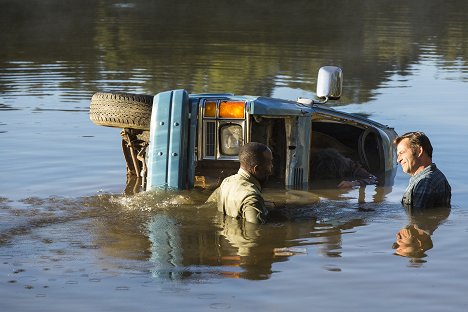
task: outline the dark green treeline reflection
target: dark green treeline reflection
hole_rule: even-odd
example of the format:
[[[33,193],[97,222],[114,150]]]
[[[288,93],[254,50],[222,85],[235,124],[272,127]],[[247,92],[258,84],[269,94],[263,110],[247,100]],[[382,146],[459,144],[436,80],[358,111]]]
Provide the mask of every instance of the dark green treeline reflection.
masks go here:
[[[60,76],[58,88],[74,91],[84,98],[97,90],[107,90],[140,92],[152,94],[166,89],[185,88],[192,92],[232,92],[240,94],[271,95],[274,88],[282,86],[314,91],[317,69],[324,65],[339,65],[345,72],[345,97],[342,102],[363,102],[371,99],[373,90],[393,73],[405,75],[409,66],[421,60],[428,51],[439,56],[438,66],[450,69],[453,62],[459,62],[456,70],[463,71],[462,79],[466,79],[468,44],[466,16],[468,2],[462,1],[415,0],[411,1],[316,1],[306,0],[284,1],[275,0],[253,1],[249,0],[233,1],[204,0],[200,1],[156,1],[134,0],[123,1],[97,0],[53,0],[33,1],[0,0],[0,38],[2,45],[0,52],[0,93],[19,93],[17,72],[28,72],[33,77],[54,73]],[[21,92],[44,92],[48,87],[46,83],[22,82]]]

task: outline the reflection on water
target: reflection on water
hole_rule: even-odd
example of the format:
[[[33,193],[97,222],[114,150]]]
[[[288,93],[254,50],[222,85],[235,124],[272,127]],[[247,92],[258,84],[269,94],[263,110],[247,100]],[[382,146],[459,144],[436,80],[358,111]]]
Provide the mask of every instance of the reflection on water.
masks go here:
[[[411,212],[407,211],[409,222],[409,224],[404,227],[397,233],[395,242],[392,247],[395,249],[395,254],[410,258],[413,265],[419,265],[426,262],[421,259],[428,256],[424,253],[433,247],[433,242],[431,237],[436,229],[447,219],[450,213],[450,208],[439,208],[437,209],[429,209],[426,211]]]
[[[9,290],[13,287],[32,290],[38,296],[55,298],[62,282],[67,289],[73,285],[79,290],[78,296],[87,296],[87,289],[94,289],[99,284],[105,285],[114,279],[120,281],[112,287],[119,291],[140,287],[156,287],[160,283],[179,282],[188,287],[225,279],[266,280],[291,270],[291,265],[299,265],[307,276],[296,276],[297,282],[305,286],[315,279],[326,280],[318,271],[317,277],[307,275],[318,268],[326,272],[350,274],[350,261],[361,261],[375,253],[383,260],[393,252],[377,232],[372,239],[365,228],[377,228],[391,239],[391,232],[400,215],[393,205],[385,205],[380,202],[354,203],[344,196],[331,200],[313,193],[307,197],[313,201],[305,203],[302,191],[293,191],[291,195],[284,195],[290,205],[282,206],[285,219],[262,225],[253,224],[220,215],[215,206],[203,204],[208,194],[190,192],[181,194],[161,191],[140,193],[131,197],[104,194],[73,200],[52,197],[48,199],[30,198],[23,200],[23,209],[14,209],[7,199],[0,200],[2,219],[16,222],[0,230],[0,245],[3,264],[0,268],[5,274]],[[399,248],[396,253],[410,258],[411,266],[423,268],[427,260],[425,252],[429,247],[421,237],[415,240],[420,244],[417,250],[411,247],[406,236],[411,226],[428,239],[449,214],[445,212],[412,216],[409,224],[398,238]],[[358,265],[362,271],[373,262]],[[55,277],[43,280],[43,274],[50,274]],[[382,265],[388,266],[390,262],[387,258]],[[299,206],[295,199],[301,199]],[[347,196],[353,198],[352,191]]]
[[[312,302],[321,310],[342,311],[362,309],[385,312],[395,308],[387,298],[398,298],[399,306],[429,308],[435,311],[464,311],[466,306],[466,253],[463,248],[468,216],[465,209],[468,204],[465,160],[466,108],[468,73],[467,2],[434,0],[394,1],[283,1],[275,0],[222,2],[211,0],[196,1],[24,0],[0,0],[0,56],[0,259],[2,311],[60,311],[107,310],[138,311],[154,305],[170,311],[182,307],[195,311],[220,308],[239,310],[307,310]],[[267,190],[266,197],[278,204],[274,222],[258,227],[223,217],[212,207],[202,204],[209,194],[198,192],[135,194],[138,182],[125,188],[125,173],[118,130],[94,126],[87,115],[91,95],[98,90],[152,94],[169,89],[184,88],[192,92],[226,92],[286,98],[313,97],[317,69],[324,65],[339,65],[344,71],[344,97],[337,105],[349,112],[357,112],[394,127],[398,133],[424,129],[435,146],[435,161],[446,174],[453,188],[453,205],[450,215],[412,217],[407,221],[399,201],[409,178],[398,172],[390,185],[345,191],[317,185],[302,191]],[[399,239],[406,249],[391,249],[396,233],[403,228]],[[419,235],[415,249],[410,235]]]
[[[303,196],[297,197],[300,191],[292,191],[292,194],[280,196],[283,200],[288,199],[286,206],[282,206],[276,214],[283,216],[265,225],[257,225],[218,214],[216,206],[203,203],[207,195],[193,192],[186,196],[173,193],[152,191],[138,194],[130,198],[124,197],[100,197],[100,207],[112,206],[112,210],[104,209],[97,220],[95,243],[105,255],[125,259],[149,261],[153,277],[167,279],[198,279],[213,276],[234,277],[250,279],[268,279],[273,272],[272,263],[286,261],[289,256],[306,253],[309,247],[319,248],[321,254],[328,257],[341,257],[342,233],[367,224],[366,219],[390,213],[383,208],[378,211],[369,203],[368,209],[352,208],[347,204],[336,204],[327,201],[320,203],[316,194],[309,193],[308,197],[315,200],[304,204],[305,192],[301,192]],[[192,200],[198,197],[198,204]],[[187,202],[189,196],[191,201],[189,206]]]
[[[325,64],[341,66],[346,72],[344,102],[364,102],[375,97],[373,90],[395,72],[403,76],[408,75],[409,69],[430,46],[433,53],[439,56],[437,64],[443,71],[458,72],[461,80],[467,80],[467,41],[465,37],[466,26],[464,13],[466,4],[448,5],[443,1],[395,1],[391,2],[349,1],[337,5],[322,1],[296,1],[294,6],[279,1],[234,3],[219,4],[215,0],[173,2],[169,1],[148,2],[136,1],[118,5],[111,1],[86,1],[86,4],[69,1],[59,7],[50,3],[39,4],[32,0],[22,2],[3,0],[0,14],[2,42],[8,42],[1,55],[0,91],[11,96],[19,96],[27,93],[45,97],[57,90],[69,101],[87,97],[97,90],[112,90],[154,94],[159,91],[184,87],[192,92],[228,92],[268,96],[273,94],[276,88],[288,88],[303,93],[314,89],[316,70]]]

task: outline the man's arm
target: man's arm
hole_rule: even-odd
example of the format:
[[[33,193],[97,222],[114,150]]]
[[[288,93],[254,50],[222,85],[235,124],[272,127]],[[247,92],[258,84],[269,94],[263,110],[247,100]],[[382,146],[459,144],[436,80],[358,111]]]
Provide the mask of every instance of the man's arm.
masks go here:
[[[256,223],[266,223],[266,218],[268,211],[265,206],[263,198],[259,195],[251,195],[246,197],[243,201],[241,209],[242,218],[244,218],[247,222]]]
[[[368,185],[374,185],[378,183],[378,181],[377,177],[373,175],[366,170],[358,163],[354,162],[353,164],[352,175],[353,180],[351,181],[344,180],[337,186],[340,188],[351,188],[355,186],[359,186],[362,187]]]
[[[374,176],[370,174],[365,178],[362,178],[351,181],[347,181],[345,180],[343,181],[339,184],[338,185],[339,188],[351,188],[355,186],[359,186],[362,187],[368,185],[375,185],[378,183],[378,179]]]

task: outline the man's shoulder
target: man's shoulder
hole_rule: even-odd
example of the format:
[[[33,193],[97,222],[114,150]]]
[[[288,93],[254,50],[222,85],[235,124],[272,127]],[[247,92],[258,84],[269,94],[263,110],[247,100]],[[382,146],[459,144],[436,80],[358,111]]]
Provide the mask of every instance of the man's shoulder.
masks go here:
[[[427,175],[426,173],[426,178],[432,182],[433,183],[448,183],[447,179],[443,172],[434,164],[432,164],[429,169]]]
[[[423,187],[429,189],[435,189],[439,188],[441,184],[447,184],[448,186],[448,181],[442,171],[438,169],[436,165],[432,164],[424,170],[423,174],[414,181],[416,186],[419,188]]]
[[[219,188],[223,191],[229,190],[244,193],[256,193],[260,192],[260,191],[254,182],[250,181],[249,179],[244,176],[239,174],[235,174],[224,179]]]

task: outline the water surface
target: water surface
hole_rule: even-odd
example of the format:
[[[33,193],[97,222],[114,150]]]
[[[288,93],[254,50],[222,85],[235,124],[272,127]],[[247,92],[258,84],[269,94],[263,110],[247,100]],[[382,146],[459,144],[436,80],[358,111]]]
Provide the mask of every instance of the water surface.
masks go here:
[[[339,4],[326,1],[241,1],[222,3],[218,1],[109,1],[105,0],[65,1],[0,0],[0,115],[0,297],[3,311],[87,311],[91,310],[144,311],[151,309],[201,311],[212,309],[246,311],[255,309],[279,311],[293,310],[362,311],[466,311],[466,297],[468,214],[468,169],[464,164],[467,152],[468,44],[466,14],[468,7],[463,1],[347,1]],[[191,92],[226,92],[284,98],[313,97],[318,69],[324,65],[338,65],[344,70],[343,99],[330,105],[343,111],[362,114],[393,127],[399,133],[419,129],[428,133],[434,147],[434,161],[448,177],[452,188],[452,210],[410,220],[399,203],[409,178],[398,169],[392,187],[346,190],[314,189],[307,192],[268,190],[266,196],[288,202],[285,218],[263,226],[245,225],[218,215],[212,207],[202,204],[209,194],[201,192],[164,193],[150,192],[125,197],[125,164],[121,154],[119,130],[96,126],[88,120],[89,99],[95,91],[115,91],[151,94],[182,87]],[[404,253],[392,248],[397,232],[413,224],[425,226],[433,247],[416,253]]]

